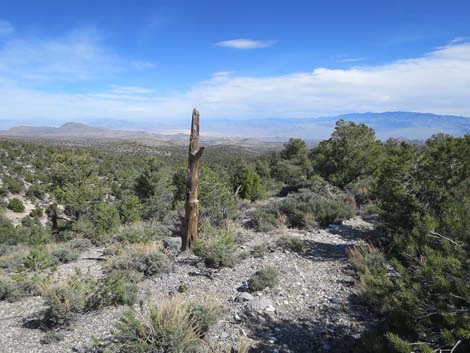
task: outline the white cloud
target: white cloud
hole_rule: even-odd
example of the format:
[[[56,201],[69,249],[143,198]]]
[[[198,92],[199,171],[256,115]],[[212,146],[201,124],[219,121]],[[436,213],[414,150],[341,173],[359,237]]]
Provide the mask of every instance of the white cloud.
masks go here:
[[[103,77],[120,70],[124,64],[121,59],[105,48],[100,42],[99,36],[95,33],[87,31],[79,31],[68,34],[61,38],[52,40],[24,39],[12,39],[6,42],[0,50],[0,74],[6,77],[10,77],[16,80],[33,81],[55,80],[68,81],[86,80],[98,77]]]
[[[152,69],[156,67],[156,65],[150,62],[144,61],[132,61],[130,64],[132,68],[136,69],[137,70],[143,70]]]
[[[68,120],[100,117],[141,120],[150,119],[167,119],[187,117],[193,107],[199,108],[203,117],[214,118],[222,117],[237,118],[264,117],[312,117],[364,111],[416,111],[470,116],[470,42],[459,42],[435,49],[424,56],[396,61],[385,65],[369,66],[357,66],[347,69],[317,68],[309,72],[298,72],[280,76],[262,77],[239,76],[228,72],[218,72],[206,81],[200,82],[187,91],[164,96],[146,87],[111,86],[107,91],[90,90],[88,94],[59,94],[47,93],[38,89],[26,89],[20,82],[0,76],[0,119],[14,118],[61,119]]]
[[[14,28],[10,22],[4,20],[0,20],[0,35],[8,35],[13,33],[14,32]]]
[[[277,41],[273,40],[262,40],[242,39],[235,39],[231,40],[222,41],[215,43],[217,46],[226,47],[237,49],[253,49],[270,47],[277,43]]]
[[[343,58],[339,60],[340,62],[349,63],[364,61],[364,58],[360,57],[356,57],[352,58]]]
[[[104,45],[99,34],[95,30],[77,30],[55,39],[22,38],[12,38],[6,41],[0,48],[0,77],[9,78],[16,81],[22,81],[31,84],[44,81],[65,81],[72,82],[99,79],[108,79],[114,75],[132,70],[143,71],[154,67],[153,63],[142,61],[130,61],[123,58]]]
[[[129,86],[111,85],[112,91],[113,93],[120,94],[139,94],[137,95],[144,94],[148,94],[153,92],[153,90],[148,88],[135,86]]]

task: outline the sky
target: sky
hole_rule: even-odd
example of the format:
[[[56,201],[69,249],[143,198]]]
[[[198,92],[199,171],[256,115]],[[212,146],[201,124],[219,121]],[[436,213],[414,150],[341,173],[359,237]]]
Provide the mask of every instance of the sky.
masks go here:
[[[240,119],[332,116],[351,112],[414,111],[470,116],[470,1],[400,0],[259,1],[255,0],[222,1],[202,0],[173,1],[43,0],[0,0],[0,119],[71,120],[91,119],[162,120],[181,119],[190,116],[193,107],[197,107],[203,117]]]

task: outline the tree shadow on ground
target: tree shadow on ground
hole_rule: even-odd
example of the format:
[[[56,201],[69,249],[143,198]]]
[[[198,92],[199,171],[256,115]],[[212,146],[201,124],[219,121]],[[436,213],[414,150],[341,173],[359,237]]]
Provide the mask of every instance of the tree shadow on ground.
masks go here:
[[[248,321],[247,325],[250,330],[250,336],[260,342],[256,347],[251,348],[250,353],[270,353],[274,352],[285,353],[345,353],[352,352],[356,346],[361,331],[359,328],[370,318],[355,296],[351,296],[346,303],[330,303],[324,306],[316,316],[322,320],[276,320],[266,316],[248,315]]]
[[[304,240],[302,253],[298,254],[308,259],[316,261],[332,261],[347,260],[347,248],[351,245],[347,244],[335,244],[320,242],[312,240],[308,240]]]
[[[360,229],[360,228],[345,224],[332,224],[325,229],[330,233],[337,235],[341,237],[345,241],[353,241],[361,239],[366,239],[374,230]]]

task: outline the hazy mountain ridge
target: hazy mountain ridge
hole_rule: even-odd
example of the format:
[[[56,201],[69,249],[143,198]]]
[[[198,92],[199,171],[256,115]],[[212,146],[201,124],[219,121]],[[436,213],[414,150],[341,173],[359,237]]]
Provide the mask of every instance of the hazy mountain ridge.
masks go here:
[[[285,140],[290,137],[300,137],[310,142],[315,142],[329,137],[334,128],[336,121],[341,119],[363,123],[371,127],[376,131],[378,138],[385,140],[390,137],[412,140],[424,140],[437,133],[444,133],[456,136],[462,136],[470,132],[470,118],[455,116],[410,112],[385,112],[381,113],[353,113],[330,117],[308,118],[268,118],[244,120],[224,119],[201,119],[201,132],[207,140],[220,139],[257,139],[273,141]],[[38,137],[82,137],[91,138],[95,137],[106,138],[141,138],[178,140],[188,135],[183,132],[189,130],[189,120],[143,122],[129,120],[91,119],[78,123],[67,123],[59,127],[17,126],[0,133],[5,136]],[[12,121],[0,121],[0,129],[11,127]],[[58,126],[58,122],[49,122],[51,126]],[[36,125],[31,120],[27,125]]]

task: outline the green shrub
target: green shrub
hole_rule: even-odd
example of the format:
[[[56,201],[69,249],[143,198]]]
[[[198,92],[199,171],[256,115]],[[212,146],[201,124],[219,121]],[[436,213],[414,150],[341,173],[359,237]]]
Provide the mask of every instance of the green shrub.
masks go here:
[[[45,189],[43,185],[37,184],[33,184],[31,185],[30,185],[26,193],[26,196],[32,200],[33,200],[36,198],[40,200],[44,200],[45,196]]]
[[[14,194],[19,194],[23,188],[23,183],[10,176],[7,176],[3,178],[3,181],[6,186],[11,193]]]
[[[80,253],[88,249],[92,246],[92,244],[90,240],[85,238],[76,238],[71,240],[66,243],[69,248],[79,253]]]
[[[30,212],[30,217],[34,218],[37,217],[42,217],[44,214],[44,210],[42,208],[38,207],[37,207]]]
[[[200,207],[199,211],[201,220],[207,220],[213,224],[218,225],[222,225],[226,218],[232,219],[236,211],[236,201],[229,182],[230,176],[218,169],[212,169],[205,165],[201,165],[200,169],[199,186],[199,195]],[[174,173],[172,183],[175,189],[173,206],[181,205],[185,198],[186,190],[186,168],[180,168]]]
[[[79,249],[73,249],[69,243],[53,244],[52,243],[47,245],[38,245],[32,248],[27,256],[24,257],[23,264],[26,269],[33,271],[39,271],[51,266],[54,266],[63,263],[67,263],[76,260],[79,256]]]
[[[116,241],[122,243],[144,243],[161,240],[164,236],[162,229],[158,225],[143,223],[135,224],[123,227],[112,236],[112,241]]]
[[[268,232],[277,228],[281,225],[279,210],[276,204],[265,206],[254,210],[250,215],[250,226],[254,229],[259,232]]]
[[[95,243],[100,243],[101,237],[98,236],[93,223],[89,220],[84,218],[80,218],[80,219],[72,224],[71,229],[72,236],[70,237],[82,237],[88,239],[89,239]]]
[[[13,212],[20,213],[25,211],[25,207],[23,203],[20,199],[14,198],[10,200],[7,206],[7,208],[13,211]]]
[[[12,302],[20,299],[26,296],[36,294],[36,284],[34,278],[30,278],[22,274],[13,274],[9,276],[0,273],[0,301],[5,300]]]
[[[102,202],[96,206],[96,218],[95,223],[96,231],[100,234],[104,234],[109,233],[117,229],[120,224],[119,212],[116,207],[111,204]]]
[[[254,246],[251,252],[251,255],[256,258],[261,258],[265,256],[268,251],[270,251],[270,247],[266,243],[262,243]]]
[[[204,259],[206,266],[218,268],[219,267],[232,267],[234,264],[234,251],[235,249],[233,237],[230,231],[223,229],[219,229],[212,226],[206,221],[201,228],[199,237],[194,246],[194,253]]]
[[[131,305],[135,303],[137,298],[137,289],[136,282],[139,276],[126,273],[110,272],[103,278],[99,280],[82,276],[79,272],[69,277],[64,281],[53,279],[39,285],[40,292],[44,299],[46,309],[44,313],[43,322],[46,326],[51,328],[58,327],[67,327],[79,315],[108,306],[115,305]]]
[[[0,187],[0,197],[4,197],[8,196],[8,192],[9,192],[8,188],[4,185],[3,185],[1,186]]]
[[[15,281],[4,275],[0,274],[0,301],[5,300],[14,301],[19,295],[19,290],[17,285]]]
[[[63,282],[49,282],[45,283],[40,286],[40,291],[43,298],[46,308],[43,319],[44,324],[50,327],[62,327],[67,326],[80,314],[87,312],[87,304],[94,293],[96,289],[96,282],[92,279],[83,277],[78,274],[69,277]]]
[[[289,250],[293,252],[300,253],[303,251],[304,244],[303,240],[297,237],[291,236],[282,236],[276,242],[277,246],[287,250]]]
[[[122,223],[127,224],[139,221],[141,219],[142,209],[142,205],[138,197],[134,195],[130,195],[121,201],[119,205],[119,212]]]
[[[266,288],[274,288],[277,284],[278,279],[277,278],[277,270],[272,267],[266,267],[254,273],[248,281],[248,288],[250,292],[254,292],[261,291]]]
[[[74,249],[72,249],[69,245],[65,243],[66,244],[61,244],[53,248],[51,254],[52,259],[52,263],[57,264],[63,263],[67,263],[76,260],[79,256],[79,252]]]
[[[18,243],[17,234],[16,228],[15,227],[10,220],[9,220],[1,215],[0,216],[0,244],[4,244],[13,245]]]
[[[200,329],[197,325],[195,318],[191,314],[191,303],[181,303],[178,299],[160,301],[158,305],[152,305],[148,308],[141,308],[140,311],[132,310],[124,314],[117,325],[112,337],[113,349],[116,353],[157,352],[174,353],[196,353],[201,351],[203,343],[200,337],[201,333]]]
[[[190,319],[194,322],[198,329],[200,336],[203,337],[209,330],[211,326],[218,322],[221,318],[225,311],[224,307],[216,303],[208,304],[203,305],[195,303],[190,303],[189,307]]]
[[[33,271],[39,271],[51,266],[55,264],[54,263],[51,253],[49,249],[43,246],[39,246],[32,249],[28,255],[24,258],[23,264],[26,269]]]
[[[18,272],[24,269],[23,264],[24,260],[29,253],[29,248],[23,245],[17,245],[13,246],[5,246],[6,251],[0,255],[0,269],[4,269],[10,272]]]
[[[468,157],[470,153],[470,136],[456,138],[440,134],[429,139],[424,147],[391,140],[385,146],[386,156],[378,172],[378,179],[375,192],[380,210],[381,225],[372,240],[378,250],[370,246],[353,250],[352,257],[354,266],[358,273],[358,280],[364,301],[381,321],[366,333],[357,348],[358,352],[364,353],[431,352],[470,352],[470,314],[469,310],[470,296],[469,278],[470,274],[469,260],[470,208],[470,166]]]
[[[162,252],[161,243],[149,243],[145,244],[135,244],[122,248],[118,248],[115,255],[108,259],[104,267],[109,271],[114,270],[135,271],[141,273],[147,277],[151,277],[163,273],[167,273],[173,271],[173,264],[167,255]]]
[[[374,130],[363,124],[357,124],[349,121],[339,120],[336,124],[335,130],[330,139],[323,141],[313,149],[310,156],[313,161],[314,170],[324,178],[333,184],[339,187],[343,187],[365,176],[373,175],[378,166],[383,154],[383,147],[381,142],[376,139]]]
[[[239,164],[234,167],[234,169],[231,182],[234,192],[238,192],[238,194],[241,198],[246,199],[253,201],[257,199],[261,198],[263,193],[261,185],[261,179],[255,170],[242,164]]]
[[[107,273],[105,277],[99,281],[96,291],[88,301],[87,306],[90,309],[97,309],[108,306],[119,305],[133,305],[137,300],[137,295],[138,289],[136,283],[142,279],[140,275],[131,271],[112,271]]]
[[[292,138],[284,145],[284,149],[280,152],[273,153],[271,160],[271,173],[273,178],[282,182],[287,186],[287,190],[298,190],[299,188],[308,184],[308,179],[311,173],[312,164],[308,157],[309,150],[306,144],[302,139]]]
[[[200,171],[199,197],[200,205],[200,220],[207,220],[212,224],[219,226],[221,226],[225,223],[226,219],[233,219],[236,212],[236,201],[233,193],[230,187],[229,180],[229,176],[218,170],[213,170],[203,165]]]
[[[281,203],[280,208],[281,212],[286,215],[289,226],[302,228],[308,226],[312,226],[314,222],[318,222],[322,227],[336,222],[344,218],[351,218],[354,214],[354,209],[337,200],[326,198],[310,192],[302,192],[300,193],[290,195]]]
[[[32,245],[46,244],[51,242],[52,236],[50,228],[40,225],[36,224],[32,224],[32,225],[28,227],[22,226],[16,228],[16,243],[24,243]]]

